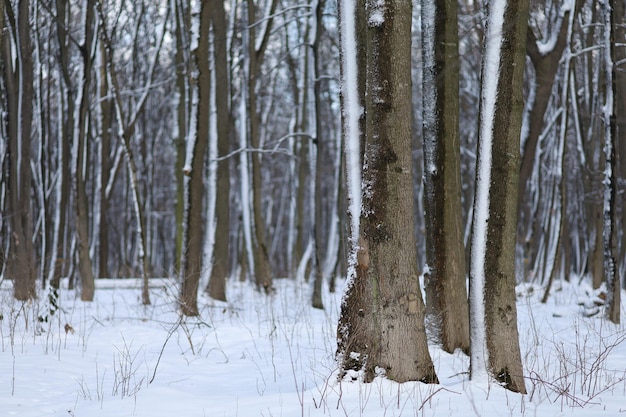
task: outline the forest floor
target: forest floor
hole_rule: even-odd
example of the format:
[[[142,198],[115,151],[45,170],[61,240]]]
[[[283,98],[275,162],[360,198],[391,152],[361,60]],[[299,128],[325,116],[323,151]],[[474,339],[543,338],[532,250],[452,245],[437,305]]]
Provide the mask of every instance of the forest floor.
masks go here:
[[[467,357],[461,353],[449,354],[432,345],[431,352],[441,384],[394,383],[379,377],[367,385],[348,376],[340,382],[335,359],[337,321],[342,293],[325,293],[325,311],[309,308],[310,287],[290,280],[275,280],[276,293],[268,297],[255,292],[251,285],[231,281],[228,286],[228,304],[200,296],[201,316],[181,320],[176,305],[177,288],[172,279],[153,279],[150,306],[141,306],[137,280],[98,280],[95,301],[87,304],[77,300],[73,291],[62,290],[55,308],[44,292],[37,301],[25,304],[12,299],[10,282],[0,283],[0,411],[1,416],[40,417],[143,416],[148,417],[295,416],[587,416],[591,415],[626,416],[626,326],[609,324],[594,305],[593,294],[585,284],[558,283],[547,304],[540,304],[541,290],[528,285],[518,287],[518,316],[522,354],[528,395],[512,394],[495,383],[487,384],[469,381]],[[623,302],[621,318],[626,319]]]

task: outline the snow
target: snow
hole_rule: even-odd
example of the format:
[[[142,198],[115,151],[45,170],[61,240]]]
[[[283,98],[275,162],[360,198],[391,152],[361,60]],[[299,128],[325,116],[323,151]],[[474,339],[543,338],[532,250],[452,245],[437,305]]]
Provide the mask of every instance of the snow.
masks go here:
[[[254,290],[254,284],[228,281],[228,304],[199,296],[200,317],[180,320],[176,305],[178,289],[174,279],[151,279],[151,306],[140,305],[140,280],[98,280],[94,303],[78,302],[75,291],[61,290],[58,311],[50,317],[46,294],[26,305],[11,298],[11,283],[5,280],[0,287],[0,408],[3,416],[37,417],[220,416],[467,416],[499,417],[503,415],[582,416],[597,415],[616,416],[625,411],[626,385],[626,334],[624,326],[615,326],[599,316],[584,317],[585,305],[593,302],[593,292],[584,282],[582,286],[556,281],[554,294],[546,305],[539,302],[542,289],[528,285],[518,287],[518,313],[521,343],[529,395],[509,393],[495,383],[489,385],[468,380],[469,358],[460,352],[451,355],[431,345],[431,352],[441,383],[433,386],[414,382],[398,384],[378,376],[370,385],[348,377],[339,382],[334,356],[336,329],[341,293],[324,293],[326,312],[309,307],[310,288],[293,280],[275,280],[276,292],[270,298]],[[48,322],[39,322],[38,316],[48,317]]]
[[[347,190],[349,205],[348,209],[351,219],[350,235],[352,251],[350,256],[348,277],[352,277],[355,273],[354,267],[356,263],[356,252],[358,245],[361,209],[362,205],[361,198],[361,172],[359,119],[363,111],[359,99],[358,91],[357,48],[356,25],[355,21],[356,5],[355,0],[341,1],[340,7],[341,23],[342,77],[341,88],[342,92],[345,129],[345,139]]]
[[[384,16],[385,12],[385,0],[375,0],[370,3],[371,7],[368,20],[369,25],[374,27],[378,27],[383,25],[385,20]]]
[[[490,6],[485,38],[485,54],[483,58],[479,142],[477,169],[472,248],[472,258],[470,268],[471,281],[470,302],[471,327],[470,332],[472,347],[472,377],[478,380],[487,378],[488,353],[486,348],[484,298],[486,245],[489,217],[489,203],[491,163],[491,154],[498,82],[500,70],[500,53],[502,42],[502,32],[506,2],[502,1],[493,1]]]
[[[537,40],[537,46],[540,54],[544,56],[547,55],[553,51],[557,43],[562,24],[569,24],[570,30],[571,31],[573,20],[573,13],[568,13],[575,9],[575,0],[565,0],[559,7],[558,16],[554,25],[550,30],[547,38],[542,40]],[[567,22],[564,18],[566,13],[571,17]]]

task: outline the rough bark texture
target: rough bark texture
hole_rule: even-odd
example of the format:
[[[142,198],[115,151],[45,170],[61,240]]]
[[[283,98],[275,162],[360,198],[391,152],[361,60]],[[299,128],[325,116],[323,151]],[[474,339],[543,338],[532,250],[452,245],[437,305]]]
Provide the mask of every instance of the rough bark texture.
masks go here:
[[[337,352],[342,364],[343,370],[352,369],[359,369],[363,366],[365,349],[368,344],[368,328],[372,311],[371,294],[366,285],[366,280],[353,278],[342,301],[338,327],[338,347]],[[366,31],[365,0],[357,0],[354,16],[341,16],[342,7],[338,7],[339,19],[354,19],[356,37],[355,42],[357,65],[357,80],[358,98],[360,106],[364,109],[365,105]],[[346,91],[342,91],[341,101],[342,109],[342,138],[344,149],[342,160],[344,169],[344,178],[349,179],[348,170],[350,166],[346,138],[348,136],[349,110],[346,106]],[[355,236],[360,236],[360,230],[353,230],[352,212],[348,209],[347,216],[348,229],[346,233],[344,256],[347,270],[351,265],[350,258],[358,246],[362,246],[362,242],[355,242]],[[360,148],[360,166],[362,166],[365,137],[365,114],[364,111],[359,120]],[[341,49],[342,58],[341,77],[345,82],[347,52]],[[363,260],[358,257],[355,267],[355,276],[361,276],[366,272],[358,270],[364,266]],[[344,191],[348,199],[352,197],[351,193],[358,191],[350,190],[350,186],[347,182]]]
[[[438,382],[428,349],[424,324],[424,305],[421,297],[416,262],[416,243],[414,233],[411,142],[411,36],[411,1],[385,1],[383,5],[372,0],[368,5],[366,96],[366,144],[364,166],[363,212],[361,218],[362,239],[358,255],[356,280],[351,295],[368,297],[361,301],[355,300],[359,308],[356,312],[362,316],[357,330],[364,333],[362,337],[357,335],[359,342],[365,342],[356,353],[364,360],[366,380],[371,380],[381,369],[389,379],[401,382],[409,381]],[[350,358],[350,352],[344,352],[344,367]]]
[[[462,189],[460,172],[459,105],[459,67],[458,42],[457,4],[446,0],[422,0],[422,10],[431,8],[434,19],[422,19],[422,29],[424,34],[428,33],[432,42],[424,42],[424,62],[423,67],[424,115],[423,119],[424,163],[424,199],[428,271],[425,275],[427,300],[427,313],[445,351],[452,352],[458,348],[469,352],[469,316],[466,285],[466,263],[463,239],[464,227],[462,218],[461,197]]]
[[[489,360],[488,366],[490,374],[512,391],[526,393],[525,388],[518,333],[515,288],[515,253],[517,218],[517,204],[519,187],[520,148],[519,143],[523,110],[522,92],[528,5],[525,0],[509,0],[505,10],[499,74],[493,126],[492,159],[489,192],[489,221],[487,226],[487,251],[484,265],[485,281],[484,295],[486,339]]]
[[[210,296],[215,299],[226,301],[226,281],[229,271],[230,211],[230,190],[229,159],[218,161],[217,172],[217,194],[215,211],[216,215],[215,245],[213,255],[213,262],[207,290]],[[228,76],[226,34],[226,19],[223,1],[213,0],[211,3],[213,8],[212,19],[214,31],[215,77],[216,82],[215,89],[215,100],[217,116],[217,147],[219,158],[229,153],[229,111],[228,106],[229,94],[228,87],[229,83]]]

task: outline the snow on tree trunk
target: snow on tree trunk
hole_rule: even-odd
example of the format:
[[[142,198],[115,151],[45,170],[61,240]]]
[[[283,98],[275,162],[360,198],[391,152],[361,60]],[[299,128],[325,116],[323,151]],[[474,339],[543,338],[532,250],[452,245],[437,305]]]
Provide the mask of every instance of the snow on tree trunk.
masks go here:
[[[524,0],[490,2],[485,37],[485,49],[483,57],[481,95],[479,115],[479,132],[470,275],[470,301],[471,379],[486,382],[489,376],[499,381],[507,388],[514,391],[525,392],[517,326],[515,291],[515,253],[519,167],[519,145],[523,110],[522,89],[528,6]]]
[[[615,53],[613,13],[614,7],[614,0],[603,0],[601,3],[603,15],[604,31],[604,43],[603,47],[605,78],[605,102],[602,109],[604,125],[604,153],[605,159],[604,182],[603,211],[603,220],[604,274],[607,287],[607,317],[613,322],[619,324],[620,320],[620,300],[621,284],[616,263],[616,244],[617,240],[615,228],[616,220],[617,188],[615,175],[616,169],[615,145],[617,134],[616,128],[615,99],[615,68],[614,59]]]

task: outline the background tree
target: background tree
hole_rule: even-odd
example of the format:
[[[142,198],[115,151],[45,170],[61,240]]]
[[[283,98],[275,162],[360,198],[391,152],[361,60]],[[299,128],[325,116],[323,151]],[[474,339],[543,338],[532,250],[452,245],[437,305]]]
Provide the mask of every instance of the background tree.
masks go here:
[[[482,379],[487,374],[505,385],[509,390],[525,393],[525,389],[517,326],[515,286],[515,235],[517,224],[517,208],[519,169],[519,141],[522,122],[523,106],[522,91],[528,4],[524,1],[511,0],[506,2],[495,2],[490,4],[486,29],[482,71],[480,113],[480,124],[476,173],[476,192],[473,223],[470,277],[471,379]]]
[[[7,188],[9,192],[7,202],[7,211],[9,215],[8,230],[9,239],[6,260],[6,276],[14,282],[14,297],[19,300],[28,300],[36,297],[36,281],[35,252],[32,238],[33,232],[33,218],[30,195],[31,185],[31,137],[33,117],[33,76],[32,49],[30,31],[30,2],[26,0],[19,0],[15,6],[10,2],[5,2],[4,9],[7,15],[6,25],[7,33],[2,38],[2,60],[7,114],[5,131],[8,138],[7,152],[9,157]]]
[[[223,0],[212,0],[212,9],[211,20],[214,33],[213,40],[214,61],[216,127],[217,131],[217,152],[220,159],[217,163],[217,184],[215,244],[210,276],[207,289],[211,297],[222,301],[226,301],[226,279],[229,275],[230,237],[230,175],[229,166],[230,158],[226,158],[230,150],[229,79],[227,53],[227,23]]]
[[[607,315],[609,320],[616,324],[620,324],[621,296],[620,274],[616,264],[617,234],[615,229],[617,222],[616,214],[617,210],[617,190],[616,181],[617,165],[616,161],[617,139],[616,111],[618,107],[616,97],[615,31],[614,12],[615,1],[607,0],[602,3],[602,13],[604,20],[604,46],[603,51],[606,86],[605,91],[605,105],[603,106],[605,170],[604,179],[603,235],[604,249],[604,272],[607,288]]]
[[[93,301],[95,288],[93,264],[90,249],[90,217],[89,196],[87,192],[87,171],[88,161],[85,157],[88,153],[91,126],[88,119],[90,102],[89,93],[92,81],[92,70],[95,59],[95,41],[96,35],[94,2],[85,2],[84,9],[80,12],[84,13],[84,36],[79,46],[82,58],[82,74],[80,74],[79,83],[75,87],[78,93],[74,100],[76,100],[73,133],[73,155],[75,159],[72,165],[72,171],[76,220],[76,232],[78,260],[81,288],[81,301]]]
[[[194,136],[187,144],[187,160],[184,173],[188,177],[186,191],[187,197],[185,229],[185,243],[183,247],[183,270],[180,299],[182,313],[188,316],[198,315],[197,296],[203,265],[202,261],[204,236],[204,228],[202,216],[203,212],[204,178],[204,163],[209,140],[210,118],[211,80],[209,38],[211,19],[211,4],[208,0],[200,3],[198,36],[194,53],[197,76],[197,106],[195,113],[195,122]]]

